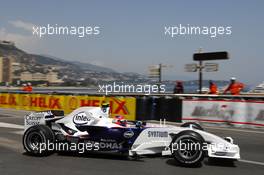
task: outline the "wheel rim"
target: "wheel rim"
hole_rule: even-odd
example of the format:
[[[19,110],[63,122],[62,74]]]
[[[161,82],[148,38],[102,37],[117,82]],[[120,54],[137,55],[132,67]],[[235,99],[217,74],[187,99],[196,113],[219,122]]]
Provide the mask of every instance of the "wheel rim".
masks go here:
[[[181,147],[182,148],[178,150],[178,154],[183,158],[187,160],[193,159],[194,158],[198,156],[201,152],[201,147],[200,143],[196,140],[192,138],[182,138],[179,142]]]
[[[44,139],[42,135],[38,132],[33,132],[29,133],[29,134],[27,138],[27,144],[30,148],[30,149],[34,151],[34,150],[38,150],[40,148],[40,144],[43,143],[44,143]]]

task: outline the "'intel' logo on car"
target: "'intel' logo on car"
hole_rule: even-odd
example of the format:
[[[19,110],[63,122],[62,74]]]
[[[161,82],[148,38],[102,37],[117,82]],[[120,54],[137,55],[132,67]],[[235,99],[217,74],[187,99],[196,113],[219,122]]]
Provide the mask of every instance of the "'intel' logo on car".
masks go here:
[[[125,133],[123,134],[125,138],[130,138],[134,136],[134,132],[132,131],[125,131],[127,132],[123,132]]]
[[[83,112],[76,114],[73,118],[73,122],[78,125],[83,125],[88,123],[91,119]]]

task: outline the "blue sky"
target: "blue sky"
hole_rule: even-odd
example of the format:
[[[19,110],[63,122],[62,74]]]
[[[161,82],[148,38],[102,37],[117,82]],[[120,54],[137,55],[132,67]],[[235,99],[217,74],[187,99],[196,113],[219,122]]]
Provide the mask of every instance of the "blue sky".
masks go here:
[[[192,73],[184,72],[184,65],[188,63],[192,63],[192,54],[202,47],[204,52],[220,51],[227,50],[230,54],[230,60],[221,61],[217,61],[220,65],[218,72],[204,74],[205,79],[228,79],[234,76],[241,81],[250,84],[257,84],[264,81],[262,72],[264,65],[264,61],[262,52],[264,49],[263,41],[264,23],[264,1],[259,0],[247,1],[240,1],[232,2],[227,0],[219,1],[206,0],[202,1],[171,1],[167,0],[159,1],[136,0],[132,1],[120,0],[91,1],[87,0],[67,1],[60,1],[56,2],[49,0],[39,2],[33,1],[14,1],[10,0],[1,2],[0,11],[0,39],[7,39],[14,40],[19,47],[31,53],[50,55],[68,60],[76,60],[109,67],[121,72],[136,72],[146,74],[149,65],[161,63],[174,66],[164,71],[165,78],[176,79],[197,79],[197,73]],[[96,37],[89,37],[81,38],[70,36],[50,36],[40,39],[36,37],[25,27],[28,24],[41,25],[54,24],[72,26],[100,26],[100,35]],[[174,26],[179,24],[197,26],[232,26],[232,32],[231,36],[223,36],[216,38],[211,38],[207,36],[182,36],[171,38],[164,35],[164,26]]]

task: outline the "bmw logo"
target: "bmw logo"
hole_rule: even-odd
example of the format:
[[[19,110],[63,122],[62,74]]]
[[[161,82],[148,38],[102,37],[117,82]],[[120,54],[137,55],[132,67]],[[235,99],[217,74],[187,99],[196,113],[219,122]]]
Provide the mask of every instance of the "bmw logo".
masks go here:
[[[125,138],[130,138],[134,136],[134,132],[132,131],[125,131],[127,132],[123,132],[125,133],[123,134]]]

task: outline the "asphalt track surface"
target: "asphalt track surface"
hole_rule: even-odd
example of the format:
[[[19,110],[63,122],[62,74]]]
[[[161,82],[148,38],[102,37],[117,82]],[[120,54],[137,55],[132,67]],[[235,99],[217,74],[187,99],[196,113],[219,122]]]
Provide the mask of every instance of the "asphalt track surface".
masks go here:
[[[21,144],[23,129],[23,115],[28,112],[22,111],[0,109],[0,175],[36,175],[45,175],[54,174],[58,175],[62,174],[75,175],[84,174],[109,175],[113,174],[114,175],[154,174],[160,175],[181,174],[187,175],[192,174],[196,175],[203,174],[201,175],[237,174],[241,175],[246,174],[256,175],[257,174],[264,174],[264,131],[262,130],[245,129],[217,128],[213,127],[205,128],[209,132],[222,136],[232,136],[237,144],[238,143],[241,149],[241,160],[232,165],[222,162],[215,164],[209,163],[206,158],[201,165],[202,166],[189,168],[178,166],[172,158],[164,157],[145,157],[138,160],[129,160],[125,157],[114,155],[64,155],[54,154],[47,157],[32,157],[25,154]]]

